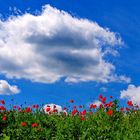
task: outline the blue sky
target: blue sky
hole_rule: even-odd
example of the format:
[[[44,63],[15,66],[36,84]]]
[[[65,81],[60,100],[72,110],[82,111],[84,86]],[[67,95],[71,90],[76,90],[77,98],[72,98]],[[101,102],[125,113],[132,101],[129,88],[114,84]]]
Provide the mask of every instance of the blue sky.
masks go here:
[[[26,100],[27,104],[32,104],[36,103],[40,104],[53,103],[65,106],[70,99],[74,99],[77,104],[87,104],[97,99],[99,94],[103,93],[106,97],[111,95],[115,98],[119,99],[122,104],[124,104],[125,99],[130,99],[138,103],[140,95],[140,74],[139,70],[140,62],[140,58],[139,54],[140,50],[139,43],[140,45],[140,19],[139,10],[140,2],[137,0],[130,1],[122,0],[115,1],[110,0],[106,1],[90,0],[83,0],[79,1],[71,0],[42,0],[38,1],[30,0],[5,0],[4,2],[0,0],[0,9],[1,19],[0,30],[4,35],[9,37],[10,39],[4,42],[5,49],[3,55],[0,53],[1,62],[0,66],[1,74],[0,79],[7,81],[8,88],[1,87],[0,92],[0,99],[4,99],[9,104],[11,103],[11,99],[14,99],[15,104],[23,104]],[[16,16],[15,18],[26,16],[27,12],[34,16],[35,15],[35,11],[42,12],[42,6],[48,5],[53,9],[47,10],[47,14],[42,18],[47,18],[51,10],[53,16],[48,18],[48,20],[53,20],[49,24],[46,22],[42,23],[38,15],[35,16],[38,23],[31,22],[29,18],[25,18],[25,23],[28,19],[31,23],[30,25],[27,24],[22,31],[23,35],[25,30],[29,28],[28,32],[33,31],[38,33],[35,37],[33,33],[28,39],[28,44],[34,46],[39,44],[37,43],[47,43],[35,48],[38,50],[33,51],[41,56],[43,55],[43,64],[47,67],[39,66],[40,61],[36,64],[34,57],[29,57],[32,53],[24,55],[24,49],[23,40],[17,43],[14,48],[10,49],[15,42],[18,36],[13,37],[11,33],[16,30],[20,30],[20,23],[15,26],[6,23],[8,18],[12,15]],[[100,54],[94,56],[92,60],[86,56],[86,52],[83,51],[83,53],[79,55],[80,57],[67,53],[75,49],[81,52],[81,47],[79,42],[88,45],[87,49],[97,47],[97,52]],[[106,74],[107,78],[99,77],[105,74],[101,72],[98,76],[90,70],[89,75],[87,74],[88,70],[79,71],[84,67],[97,68],[96,64],[100,60],[105,62],[104,66],[98,68],[106,71],[105,67],[107,67],[110,74]],[[67,22],[67,17],[63,17],[62,11],[57,13],[57,21],[61,17],[60,23],[55,22],[55,27],[51,28],[53,22],[54,7],[59,11],[63,10],[69,14],[71,18],[68,20],[73,21],[75,17],[80,23]],[[60,33],[50,40],[44,37],[46,34],[48,27],[53,33],[60,29]],[[101,48],[107,48],[112,52],[102,57],[102,54]],[[48,79],[53,81],[49,82],[45,79],[46,72],[49,76],[51,68],[55,71]],[[90,46],[92,39],[92,35],[100,38],[99,39],[93,38],[94,41],[99,41],[99,45],[96,46],[96,42]],[[53,59],[57,64],[57,60],[63,61],[63,62],[59,69],[52,61]],[[65,80],[68,76],[73,78],[75,76],[76,83],[71,81],[67,82]],[[11,90],[8,86],[16,85],[20,92]],[[88,19],[83,25],[89,25],[89,30],[82,25],[84,21],[79,20],[82,19]],[[112,64],[115,68],[112,74],[111,69],[106,63]],[[31,66],[25,66],[26,64],[33,65],[39,65],[38,67],[27,69]],[[0,34],[0,47],[2,47],[2,43],[4,36]],[[18,61],[24,61],[24,65],[19,68]],[[22,59],[20,55],[15,58],[16,54],[23,52]],[[86,31],[89,35],[89,38],[85,40],[85,35]],[[41,78],[35,76],[38,71],[40,72]],[[13,11],[16,7],[20,12],[16,13]],[[76,45],[71,43],[73,41],[78,40]],[[3,26],[10,29],[10,32],[3,28]],[[85,80],[79,80],[77,76],[82,75],[80,78]],[[61,45],[64,45],[64,49],[59,49]],[[47,45],[49,45],[48,49],[42,48]],[[81,32],[76,28],[81,26]],[[108,40],[108,36],[113,40],[112,42]],[[9,56],[10,51],[15,55]],[[91,29],[93,28],[97,28],[97,32]],[[23,24],[24,19],[19,19]],[[54,45],[56,50],[51,50]],[[112,55],[117,51],[117,56]],[[13,62],[10,62],[10,58],[13,58]],[[99,25],[95,26],[95,21]],[[40,23],[42,27],[37,27]],[[60,45],[55,46],[55,42]],[[65,43],[69,48],[65,48]],[[50,55],[49,50],[52,55],[50,60]],[[119,42],[119,38],[121,38],[121,43]],[[123,79],[118,76],[124,76]],[[109,31],[105,30],[109,27]],[[45,33],[41,32],[41,31],[45,30]],[[79,35],[83,33],[83,37]],[[20,50],[19,46],[23,46]],[[103,81],[107,79],[107,83]],[[113,76],[114,81],[110,76]],[[5,95],[9,92],[10,95]],[[51,51],[56,51],[57,53],[55,53]],[[33,30],[30,30],[32,26]],[[19,52],[15,51],[19,49]],[[41,50],[46,50],[47,52],[43,51]],[[28,71],[26,76],[26,70]],[[44,38],[43,42],[41,39]],[[42,30],[43,27],[46,28]],[[73,46],[78,48],[73,48]],[[52,78],[53,76],[57,78]],[[68,35],[68,37],[64,37]]]

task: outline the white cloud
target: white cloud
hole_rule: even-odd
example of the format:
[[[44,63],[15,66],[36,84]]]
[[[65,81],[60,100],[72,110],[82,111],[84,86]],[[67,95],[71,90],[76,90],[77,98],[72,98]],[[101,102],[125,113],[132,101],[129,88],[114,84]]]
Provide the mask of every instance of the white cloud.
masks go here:
[[[122,90],[121,93],[120,98],[123,99],[124,98],[125,99],[132,100],[132,102],[140,105],[140,86],[136,87],[135,85],[129,85],[127,89],[126,90]]]
[[[3,80],[0,80],[0,95],[10,95],[19,93],[20,91],[16,85],[10,85],[7,81]]]
[[[63,110],[61,106],[60,105],[52,104],[47,104],[43,106],[43,109],[46,114],[49,114],[51,111],[52,113],[55,108],[57,110],[57,114],[64,113],[65,112],[67,114],[66,110]],[[51,109],[47,111],[46,109],[48,108]]]
[[[98,108],[100,105],[101,103],[102,105],[102,102],[98,100],[96,100],[92,103],[95,104]]]
[[[48,83],[52,83],[57,81],[61,79],[61,78],[65,78],[65,82],[78,82],[95,81],[99,82],[122,81],[128,82],[127,77],[115,76],[115,66],[109,62],[105,61],[104,56],[111,52],[115,55],[117,50],[118,46],[122,44],[121,38],[114,33],[110,31],[101,27],[97,23],[84,19],[80,19],[73,17],[69,14],[67,12],[61,11],[48,5],[46,5],[43,9],[40,15],[34,15],[27,13],[20,16],[10,17],[5,21],[0,21],[0,73],[5,75],[8,78],[23,78],[31,80],[37,82]]]

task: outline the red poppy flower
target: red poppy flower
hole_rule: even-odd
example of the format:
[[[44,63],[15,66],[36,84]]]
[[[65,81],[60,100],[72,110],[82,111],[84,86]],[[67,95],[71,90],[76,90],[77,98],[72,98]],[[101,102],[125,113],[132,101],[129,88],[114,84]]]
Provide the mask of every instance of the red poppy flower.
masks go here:
[[[80,121],[84,121],[86,119],[83,115],[80,119],[82,120]]]
[[[90,107],[91,110],[93,108],[93,104],[91,104]]]
[[[0,106],[0,110],[5,110],[6,108],[4,106]]]
[[[101,93],[99,96],[99,99],[102,99],[103,97]]]
[[[49,107],[48,107],[46,108],[46,112],[48,112],[52,109]]]
[[[108,105],[109,104],[104,104],[105,109]]]
[[[33,105],[32,108],[36,108],[36,109],[40,106],[38,105]]]
[[[27,126],[27,123],[26,122],[22,122],[21,124],[23,127]]]
[[[3,116],[2,120],[5,121],[7,120],[7,117],[5,116]]]
[[[111,100],[107,105],[107,107],[112,107],[113,106],[113,102]]]
[[[22,108],[18,107],[18,111],[22,110],[20,109]]]
[[[94,110],[97,106],[96,104],[93,104],[93,105]]]
[[[126,106],[126,111],[129,111],[131,109],[127,107]]]
[[[100,108],[104,107],[102,106],[104,105],[100,104]]]
[[[68,108],[64,107],[63,110],[66,110]]]
[[[93,112],[89,112],[91,116],[93,113]]]
[[[124,112],[124,108],[120,108],[120,111]]]
[[[135,106],[134,107],[134,108],[138,108],[138,105],[137,105]]]
[[[91,104],[90,107],[90,109],[94,108],[94,109],[98,106],[95,104]]]
[[[49,107],[48,107],[46,108],[46,112],[48,112],[52,109]]]
[[[33,128],[38,126],[38,124],[37,123],[33,123],[32,126]]]
[[[127,102],[128,106],[133,106],[133,105],[132,101],[129,101]]]
[[[56,105],[54,105],[53,107],[55,110],[56,106]]]
[[[110,96],[111,99],[114,97]]]
[[[38,103],[36,106],[35,104],[35,108],[38,109],[39,107]]]
[[[33,105],[32,108],[35,108],[37,106]]]
[[[70,100],[71,103],[74,103],[74,100]]]
[[[101,99],[101,100],[104,105],[106,101],[106,97],[105,97]]]
[[[86,115],[87,111],[85,110],[84,109],[81,113],[81,115]]]
[[[79,108],[82,108],[82,105],[80,105]]]
[[[67,115],[67,113],[65,112],[62,113],[65,115]]]
[[[14,106],[12,107],[15,109],[18,107]]]
[[[51,112],[56,113],[59,111],[56,109],[55,109]]]
[[[109,110],[108,112],[107,110],[107,114],[110,116],[114,115],[113,114],[113,110]]]
[[[72,112],[72,116],[74,116],[77,112],[78,114],[78,110],[74,109]]]
[[[2,105],[3,104],[4,106],[5,102],[6,101],[2,100],[0,101]]]
[[[31,112],[31,108],[29,107],[26,108],[26,113],[27,113]]]
[[[72,107],[75,109],[76,109],[76,106]]]

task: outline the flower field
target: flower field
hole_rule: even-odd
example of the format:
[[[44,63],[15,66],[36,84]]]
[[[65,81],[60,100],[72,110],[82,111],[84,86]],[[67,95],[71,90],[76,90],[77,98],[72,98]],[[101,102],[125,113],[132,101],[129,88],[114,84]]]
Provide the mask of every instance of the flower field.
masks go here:
[[[70,99],[69,103],[69,107],[64,107],[60,113],[56,104],[52,106],[48,105],[42,109],[42,106],[36,105],[29,106],[25,107],[18,106],[14,106],[10,109],[6,109],[6,104],[4,100],[0,100],[0,139],[3,140],[45,140],[140,140],[140,111],[138,105],[132,103],[132,101],[128,101],[126,107],[123,107],[110,95],[109,102],[105,96],[99,95],[100,105],[92,104],[91,103],[87,109],[83,105],[75,106],[75,101]]]

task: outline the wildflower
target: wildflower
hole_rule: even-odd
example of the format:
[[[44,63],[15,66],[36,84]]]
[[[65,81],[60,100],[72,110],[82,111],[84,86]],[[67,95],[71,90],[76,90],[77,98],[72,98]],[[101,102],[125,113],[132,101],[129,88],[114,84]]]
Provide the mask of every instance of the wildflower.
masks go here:
[[[75,109],[76,109],[76,106],[72,107]]]
[[[66,110],[68,108],[64,107],[63,110]]]
[[[87,111],[85,110],[81,112],[81,115],[86,115]]]
[[[102,106],[104,105],[100,104],[100,108],[104,107]]]
[[[93,104],[93,107],[94,109],[98,107],[97,106],[96,104]]]
[[[6,108],[4,106],[0,106],[0,110],[5,110]]]
[[[105,107],[112,107],[113,106],[113,102],[112,101],[107,104],[105,104]]]
[[[78,110],[74,109],[72,112],[72,116],[74,116],[77,112],[78,114]]]
[[[86,119],[83,115],[80,119],[82,120],[80,121],[84,121]]]
[[[39,107],[39,105],[35,105],[35,108],[38,109]]]
[[[3,116],[2,120],[5,121],[7,120],[7,117],[5,116]]]
[[[111,99],[114,97],[110,96]]]
[[[104,104],[105,109],[108,105],[109,104]]]
[[[102,99],[103,97],[101,93],[99,96],[99,99]]]
[[[65,115],[67,115],[67,113],[65,112],[62,113]]]
[[[91,104],[90,107],[91,110],[93,108],[93,104]]]
[[[0,100],[1,104],[3,104],[4,106],[5,102],[4,100]]]
[[[18,107],[18,111],[22,110],[20,109],[22,108]]]
[[[18,107],[14,106],[12,107],[15,109]]]
[[[33,128],[38,126],[38,124],[37,123],[33,123],[32,126]]]
[[[53,107],[55,110],[56,106],[56,105],[54,105]]]
[[[89,112],[91,116],[92,114],[94,113],[90,111],[91,112]]]
[[[35,108],[35,105],[33,105],[32,108]]]
[[[120,108],[120,111],[124,112],[124,108]]]
[[[127,102],[128,106],[133,106],[133,105],[132,101],[129,101]]]
[[[26,108],[26,113],[27,113],[31,112],[31,108],[29,107]]]
[[[22,122],[21,124],[23,127],[27,126],[26,122]]]
[[[114,115],[113,114],[113,110],[110,110],[106,113],[110,116]]]
[[[138,105],[135,105],[134,108],[138,108]]]
[[[71,103],[74,103],[74,100],[70,100]]]
[[[48,112],[52,109],[49,107],[48,107],[46,108],[46,112]]]
[[[79,108],[82,108],[82,105],[80,105]]]
[[[90,107],[90,109],[94,108],[95,109],[97,107],[96,104],[91,104]]]
[[[36,108],[36,109],[40,106],[38,105],[33,105],[32,108]]]
[[[59,111],[56,109],[55,109],[51,112],[56,113]]]
[[[105,97],[101,99],[101,100],[104,105],[106,101],[106,97]]]
[[[126,111],[129,111],[131,109],[127,107],[126,106]]]

